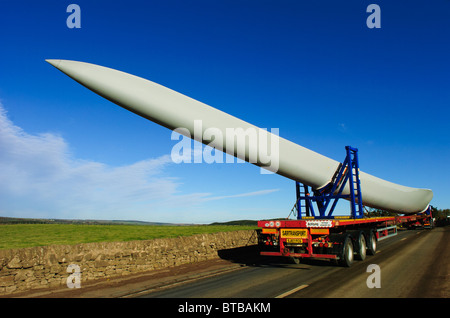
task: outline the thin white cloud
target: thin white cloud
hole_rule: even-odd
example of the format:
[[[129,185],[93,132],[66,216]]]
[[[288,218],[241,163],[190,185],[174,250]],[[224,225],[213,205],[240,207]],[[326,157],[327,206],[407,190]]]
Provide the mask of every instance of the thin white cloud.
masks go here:
[[[344,123],[339,123],[338,126],[338,130],[341,132],[345,132],[349,129],[347,129],[347,125]]]
[[[270,189],[268,190],[264,190],[251,192],[233,195],[221,196],[211,197],[207,197],[203,198],[204,201],[208,201],[225,199],[232,198],[246,197],[253,196],[264,195],[269,194],[280,190],[278,189]]]
[[[179,188],[180,184],[178,179],[165,175],[164,170],[169,164],[173,164],[170,155],[165,155],[158,158],[140,161],[129,165],[114,167],[102,163],[74,158],[66,141],[60,136],[48,133],[33,135],[27,133],[8,119],[6,112],[0,103],[0,216],[30,217],[108,219],[133,219],[163,221],[166,217],[169,223],[177,220],[176,208],[202,205],[209,201],[269,194],[277,190],[266,190],[223,196],[215,196],[210,193],[180,193]],[[175,212],[172,218],[169,214],[171,210]],[[184,223],[192,220],[183,220]]]
[[[172,162],[169,155],[153,159],[144,160],[127,166],[113,167],[97,162],[75,159],[70,153],[68,145],[62,137],[52,134],[30,135],[12,123],[7,117],[4,109],[0,107],[0,203],[0,212],[8,212],[24,216],[31,217],[30,213],[36,213],[38,217],[46,216],[72,218],[99,216],[101,218],[108,217],[108,212],[113,217],[117,217],[117,211],[123,211],[136,210],[136,205],[147,203],[152,200],[165,200],[175,193],[177,185],[174,179],[161,177],[161,172],[165,166]]]

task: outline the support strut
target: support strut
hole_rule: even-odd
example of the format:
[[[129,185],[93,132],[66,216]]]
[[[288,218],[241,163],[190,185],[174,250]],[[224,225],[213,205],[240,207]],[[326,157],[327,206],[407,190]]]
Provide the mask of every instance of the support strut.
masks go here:
[[[346,145],[346,158],[337,170],[331,182],[321,189],[315,190],[308,186],[300,182],[296,182],[297,209],[297,219],[302,219],[304,216],[318,219],[322,218],[327,219],[334,218],[333,213],[337,204],[339,199],[347,199],[350,203],[352,218],[360,218],[364,217],[359,172],[358,149]],[[349,194],[341,194],[348,183],[349,189]],[[314,208],[314,202],[317,207],[317,214]]]

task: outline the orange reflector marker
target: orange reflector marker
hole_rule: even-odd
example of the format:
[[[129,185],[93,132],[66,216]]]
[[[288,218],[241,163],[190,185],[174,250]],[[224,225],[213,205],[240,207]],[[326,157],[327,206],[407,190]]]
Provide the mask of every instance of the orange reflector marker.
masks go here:
[[[329,229],[325,228],[324,229],[318,228],[311,228],[310,231],[311,235],[316,234],[320,234],[322,235],[329,234]]]
[[[262,231],[263,234],[277,234],[277,229],[275,228],[263,228]]]

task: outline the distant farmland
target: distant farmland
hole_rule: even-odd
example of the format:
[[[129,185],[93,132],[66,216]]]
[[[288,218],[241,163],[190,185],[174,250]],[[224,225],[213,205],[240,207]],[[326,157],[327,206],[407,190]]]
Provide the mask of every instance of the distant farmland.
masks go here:
[[[204,225],[129,225],[125,223],[132,221],[117,221],[110,223],[100,224],[92,222],[84,223],[77,221],[73,223],[68,222],[62,223],[54,222],[46,223],[43,221],[30,224],[25,224],[18,222],[13,222],[0,224],[0,249],[8,249],[52,245],[72,245],[81,243],[126,241],[187,236],[198,234],[223,232],[241,230],[251,230],[256,228],[252,221],[243,221],[244,225],[228,225],[224,224]]]

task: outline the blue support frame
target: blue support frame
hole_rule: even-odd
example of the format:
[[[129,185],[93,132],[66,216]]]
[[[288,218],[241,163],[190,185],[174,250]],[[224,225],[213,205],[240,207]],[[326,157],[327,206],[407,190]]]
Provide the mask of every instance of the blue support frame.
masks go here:
[[[297,219],[302,219],[303,214],[308,217],[313,217],[319,219],[330,219],[334,218],[333,213],[339,199],[346,199],[350,201],[351,213],[351,218],[360,218],[364,217],[359,172],[358,149],[346,145],[346,157],[344,161],[340,166],[332,181],[326,186],[319,190],[314,190],[308,186],[296,181],[297,209]],[[341,194],[348,182],[349,188],[349,194]],[[312,203],[316,203],[318,209],[317,214]]]

